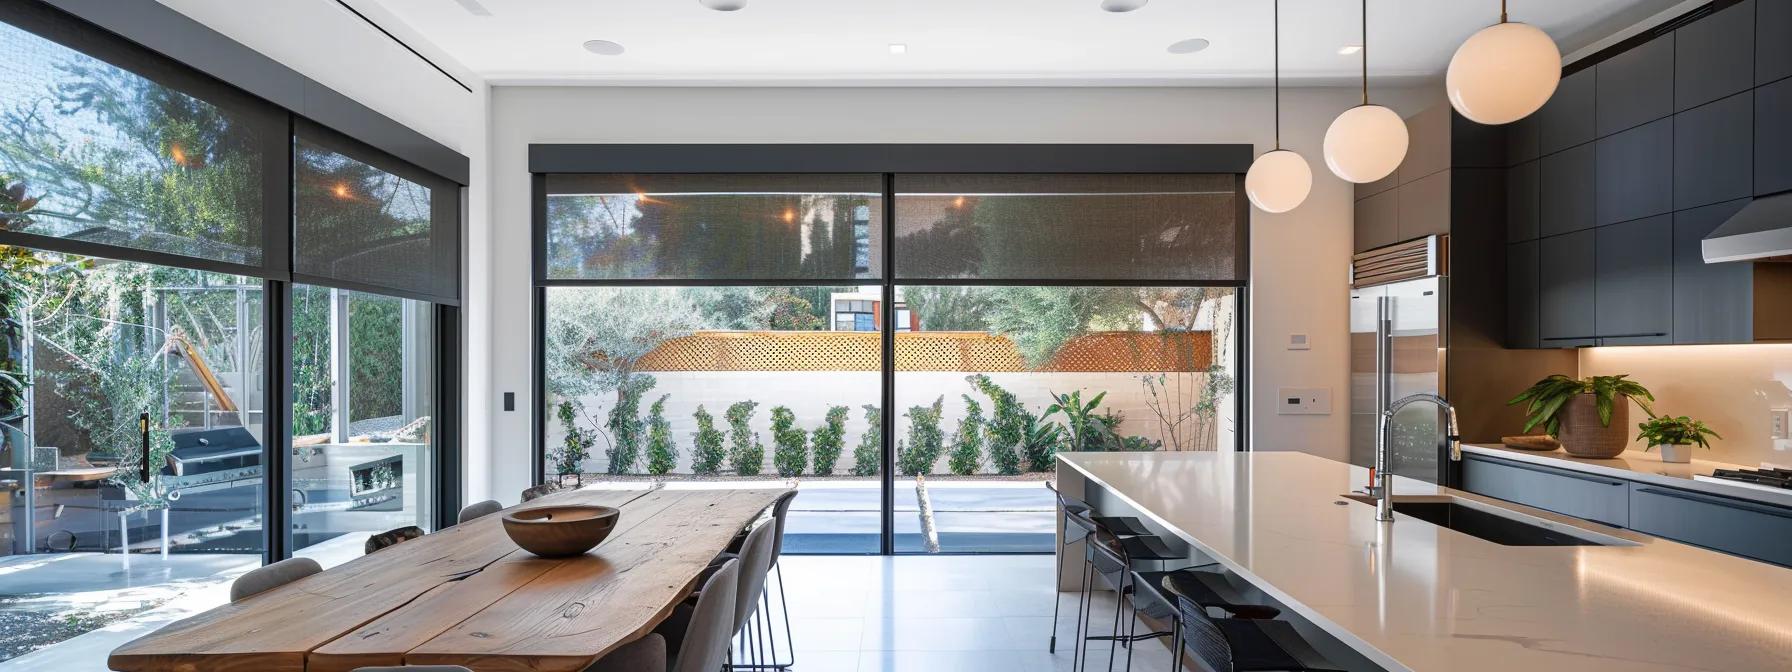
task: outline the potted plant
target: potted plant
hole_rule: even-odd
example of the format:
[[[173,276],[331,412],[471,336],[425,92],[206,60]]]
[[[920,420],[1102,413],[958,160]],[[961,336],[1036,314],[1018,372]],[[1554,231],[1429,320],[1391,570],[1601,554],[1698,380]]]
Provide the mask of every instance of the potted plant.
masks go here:
[[[1557,374],[1541,380],[1509,401],[1507,405],[1526,404],[1527,419],[1524,432],[1540,427],[1560,441],[1565,451],[1577,457],[1610,458],[1621,455],[1627,444],[1628,404],[1621,403],[1625,397],[1634,400],[1647,411],[1654,398],[1648,390],[1638,383],[1627,379],[1627,375],[1597,376],[1579,379]]]
[[[1688,463],[1691,459],[1691,446],[1696,444],[1709,450],[1708,437],[1723,438],[1702,422],[1685,416],[1653,416],[1647,421],[1639,424],[1638,440],[1647,444],[1646,450],[1658,446],[1661,450],[1661,461],[1669,463]]]

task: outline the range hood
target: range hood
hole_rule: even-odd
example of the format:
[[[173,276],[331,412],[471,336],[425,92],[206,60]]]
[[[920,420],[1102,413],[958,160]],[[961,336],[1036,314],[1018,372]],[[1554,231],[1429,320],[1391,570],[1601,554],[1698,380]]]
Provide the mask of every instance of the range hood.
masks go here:
[[[1769,261],[1792,262],[1792,191],[1755,199],[1705,237],[1701,242],[1702,257],[1706,263],[1749,261]]]

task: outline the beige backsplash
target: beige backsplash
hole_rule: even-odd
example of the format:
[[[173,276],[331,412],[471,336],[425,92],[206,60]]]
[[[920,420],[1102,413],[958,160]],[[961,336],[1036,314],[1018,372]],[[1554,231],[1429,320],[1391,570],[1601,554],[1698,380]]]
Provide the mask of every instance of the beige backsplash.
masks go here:
[[[1580,376],[1628,374],[1655,394],[1658,413],[1690,416],[1704,421],[1725,438],[1713,442],[1709,455],[1696,453],[1695,457],[1754,466],[1764,461],[1792,465],[1792,442],[1770,439],[1770,409],[1792,407],[1792,344],[1755,344],[1745,345],[1586,348],[1579,350]],[[1634,424],[1648,417],[1638,408],[1631,408],[1631,436],[1636,436]]]

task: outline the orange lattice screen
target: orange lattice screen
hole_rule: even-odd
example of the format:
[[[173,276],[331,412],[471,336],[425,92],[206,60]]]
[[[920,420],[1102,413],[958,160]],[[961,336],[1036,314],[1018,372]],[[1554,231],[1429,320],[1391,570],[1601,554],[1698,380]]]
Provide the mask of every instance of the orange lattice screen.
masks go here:
[[[1005,337],[978,332],[904,332],[895,334],[897,371],[926,371],[1016,372],[1020,371],[1075,372],[1206,371],[1212,360],[1212,336],[1210,332],[1155,333],[1135,332],[1099,332],[1078,337],[1065,344],[1047,365],[1030,370],[1015,345]],[[878,333],[833,331],[800,332],[756,331],[710,331],[666,341],[639,360],[637,371],[878,371],[882,340]]]

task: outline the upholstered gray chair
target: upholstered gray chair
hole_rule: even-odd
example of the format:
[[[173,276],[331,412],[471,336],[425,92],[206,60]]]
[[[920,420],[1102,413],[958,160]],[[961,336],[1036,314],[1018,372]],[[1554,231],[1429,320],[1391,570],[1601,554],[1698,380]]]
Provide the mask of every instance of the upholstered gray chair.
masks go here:
[[[356,668],[351,672],[473,672],[468,668],[456,665],[415,665],[413,666],[385,666]]]
[[[396,545],[402,542],[423,537],[425,533],[420,527],[412,525],[399,528],[385,532],[371,535],[364,544],[364,554],[370,554]]]
[[[587,668],[586,672],[713,672],[723,668],[732,638],[731,620],[734,612],[741,562],[729,559],[715,571],[700,588],[698,601],[693,606],[679,605],[670,616],[646,637],[619,648]]]
[[[543,496],[561,491],[567,488],[558,483],[550,482],[528,488],[522,491],[520,496],[522,502],[528,502]]]
[[[667,638],[657,633],[650,634],[620,647],[586,668],[586,672],[666,672],[668,668]]]
[[[770,665],[782,668],[794,666],[795,662],[794,643],[789,617],[787,600],[785,596],[784,583],[779,562],[784,533],[789,511],[798,491],[793,489],[780,496],[772,506],[772,521],[775,526],[770,564],[777,576],[777,583],[779,602],[779,613],[785,625],[787,648],[791,658],[787,661],[778,661],[777,642],[775,631],[769,632],[767,637],[770,647]],[[767,587],[763,592],[762,603],[767,619],[771,617],[769,577]]]
[[[311,558],[295,557],[270,564],[250,571],[238,577],[231,585],[230,600],[234,602],[323,571],[321,566]]]
[[[751,617],[757,612],[773,557],[773,548],[777,527],[775,521],[767,521],[756,526],[749,534],[743,546],[739,562],[741,566],[732,627],[734,634],[739,635],[746,631]],[[765,633],[761,624],[747,633],[742,641],[742,651],[753,655],[755,665],[765,664],[760,658],[763,650],[760,639]]]
[[[465,523],[478,518],[495,513],[502,510],[503,506],[495,500],[485,500],[463,507],[458,515],[457,523]]]

